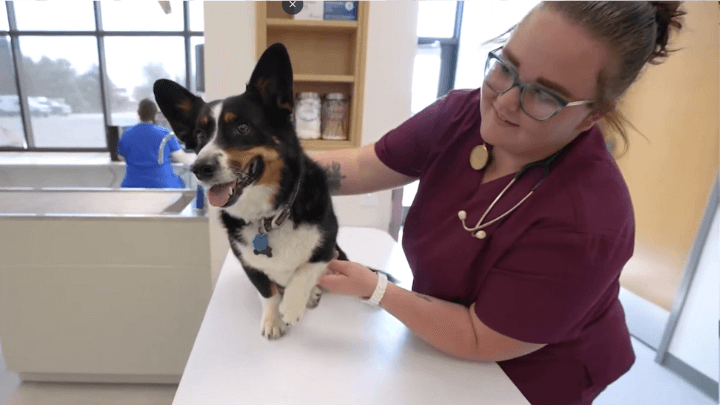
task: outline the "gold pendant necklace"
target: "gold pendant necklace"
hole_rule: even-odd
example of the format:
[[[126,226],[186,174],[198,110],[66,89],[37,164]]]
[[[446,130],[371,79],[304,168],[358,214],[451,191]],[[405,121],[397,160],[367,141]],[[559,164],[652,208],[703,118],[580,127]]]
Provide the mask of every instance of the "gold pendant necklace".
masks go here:
[[[484,168],[488,161],[489,154],[485,144],[476,146],[472,150],[470,156],[470,163],[474,170],[480,170]]]

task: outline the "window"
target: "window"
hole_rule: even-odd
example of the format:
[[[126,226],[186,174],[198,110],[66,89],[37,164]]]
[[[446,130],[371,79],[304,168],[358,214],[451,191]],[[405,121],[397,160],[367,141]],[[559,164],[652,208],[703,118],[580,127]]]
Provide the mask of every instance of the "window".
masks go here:
[[[10,40],[9,36],[0,36],[0,147],[4,146],[17,148],[21,148],[25,147],[25,139],[23,135],[23,126],[20,117],[20,108],[15,79],[15,71],[12,60]]]
[[[20,49],[23,55],[22,67],[24,71],[23,92],[27,99],[32,129],[33,145],[39,148],[72,148],[101,148],[105,146],[104,126],[102,114],[97,48],[97,40],[93,37],[65,37],[29,36],[19,38]]]
[[[86,1],[68,2],[53,2],[23,1],[13,2],[14,13],[17,24],[17,29],[24,31],[91,31],[95,30],[95,21],[92,1]]]
[[[463,12],[464,2],[444,1],[423,1],[419,3],[417,32],[418,36],[418,49],[414,65],[412,102],[411,111],[417,113],[453,88],[459,43],[459,37]]]
[[[170,1],[170,14],[166,14],[156,1],[138,2],[123,2],[114,1],[110,2],[103,2],[102,7],[102,21],[104,30],[113,31],[183,31],[183,8],[182,1]]]
[[[458,2],[452,1],[424,1],[419,4],[417,33],[419,38],[450,38],[454,37]]]
[[[152,97],[152,85],[157,78],[170,78],[195,91],[197,78],[196,57],[201,57],[196,48],[203,45],[203,2],[195,0],[191,2],[171,1],[169,10],[164,9],[159,2],[5,2],[0,9],[0,150],[107,150],[106,135],[108,125],[126,126],[138,123],[137,104],[142,98]],[[158,122],[163,125],[164,119],[159,113]]]
[[[199,0],[192,0],[188,2],[190,17],[190,31],[204,31],[204,20],[203,1]]]
[[[204,70],[203,66],[204,60],[204,37],[191,37],[191,61],[194,61],[191,66],[190,85],[191,83],[190,91],[197,94],[201,94],[205,92],[204,87]]]
[[[138,119],[136,112],[137,108],[137,102],[145,98],[155,99],[152,90],[153,82],[161,78],[167,78],[182,84],[185,83],[184,41],[182,37],[113,37],[105,39],[105,49],[108,74],[110,109],[112,113],[111,125],[124,126],[134,125]]]
[[[7,31],[9,28],[7,16],[7,12],[5,8],[6,7],[0,7],[0,31]]]
[[[440,73],[442,61],[441,56],[441,49],[439,45],[431,44],[418,47],[414,63],[414,70],[412,86],[411,111],[415,114],[434,102],[437,98],[440,78]]]

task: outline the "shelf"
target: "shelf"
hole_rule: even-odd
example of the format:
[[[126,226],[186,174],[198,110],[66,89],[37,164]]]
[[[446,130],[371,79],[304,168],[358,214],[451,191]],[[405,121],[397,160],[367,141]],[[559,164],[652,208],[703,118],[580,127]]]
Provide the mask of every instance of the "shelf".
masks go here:
[[[358,26],[358,21],[326,20],[300,20],[281,18],[268,18],[266,21],[267,27],[275,27],[298,28],[306,29],[329,30],[356,30]]]
[[[303,74],[296,74],[293,79],[297,82],[312,82],[335,83],[354,83],[356,78],[352,75],[325,75]]]
[[[321,140],[300,140],[304,149],[310,151],[334,150],[360,147],[362,136],[362,122],[364,98],[368,21],[370,2],[357,2],[357,21],[337,20],[295,20],[283,10],[281,2],[257,1],[255,21],[256,47],[256,58],[260,57],[270,44],[281,43],[288,49],[294,74],[293,89],[294,94],[310,92],[322,94],[341,93],[348,97],[349,111],[347,131],[349,139],[341,141]]]
[[[301,145],[305,151],[311,151],[334,150],[341,149],[352,148],[356,146],[351,141],[347,140],[301,140]]]

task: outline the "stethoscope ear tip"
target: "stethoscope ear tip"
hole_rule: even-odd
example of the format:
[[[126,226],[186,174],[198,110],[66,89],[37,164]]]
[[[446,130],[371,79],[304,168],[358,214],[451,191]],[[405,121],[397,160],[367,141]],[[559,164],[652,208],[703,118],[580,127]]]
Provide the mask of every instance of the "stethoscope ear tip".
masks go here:
[[[461,221],[465,220],[466,218],[466,212],[463,210],[462,210],[458,212],[458,216]]]

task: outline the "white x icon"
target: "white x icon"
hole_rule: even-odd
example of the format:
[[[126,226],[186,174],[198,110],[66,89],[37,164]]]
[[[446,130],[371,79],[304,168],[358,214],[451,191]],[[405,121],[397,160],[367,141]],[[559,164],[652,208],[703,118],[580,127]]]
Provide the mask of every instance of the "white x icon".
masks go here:
[[[289,7],[295,7],[295,1],[289,1],[290,5],[289,3]]]

